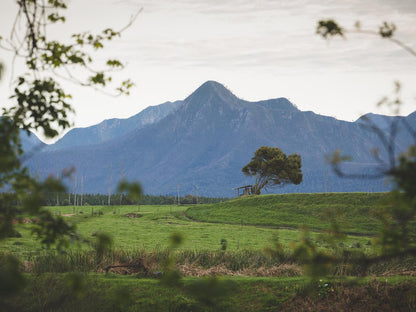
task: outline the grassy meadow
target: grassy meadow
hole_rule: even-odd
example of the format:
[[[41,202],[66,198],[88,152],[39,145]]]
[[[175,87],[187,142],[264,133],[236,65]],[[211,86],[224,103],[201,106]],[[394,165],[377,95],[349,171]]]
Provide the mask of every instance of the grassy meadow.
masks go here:
[[[79,234],[86,240],[92,240],[97,232],[105,232],[110,234],[114,241],[114,248],[123,250],[164,248],[168,247],[170,233],[179,232],[185,238],[180,248],[195,250],[219,250],[221,239],[227,240],[227,250],[260,250],[269,245],[273,236],[277,234],[282,244],[288,248],[291,243],[298,241],[301,234],[299,230],[305,227],[309,228],[314,237],[329,229],[332,217],[350,234],[343,243],[350,246],[358,244],[365,248],[370,245],[373,236],[377,231],[379,225],[375,217],[375,212],[382,205],[382,201],[386,195],[382,193],[369,194],[365,193],[335,194],[304,194],[270,195],[235,199],[217,204],[204,205],[118,206],[79,206],[45,207],[55,214],[63,216],[69,222],[76,224]],[[31,233],[32,224],[18,224],[18,231],[22,234],[22,238],[9,238],[1,244],[0,250],[21,253],[43,250]],[[74,244],[71,248],[80,248]],[[87,244],[80,247],[89,248]]]
[[[360,235],[372,235],[378,232],[379,224],[376,218],[376,214],[384,204],[387,194],[383,193],[328,193],[324,194],[293,194],[256,196],[233,200],[223,203],[209,206],[203,205],[189,208],[186,213],[191,218],[199,221],[232,224],[244,224],[266,226],[274,228],[287,228],[298,229],[301,225],[317,231],[327,230],[330,226],[331,220],[335,219],[343,228],[345,232]]]
[[[416,261],[412,258],[395,259],[382,262],[365,269],[366,278],[356,278],[364,274],[360,265],[347,262],[338,266],[329,279],[312,284],[300,263],[289,254],[293,246],[299,242],[307,227],[309,237],[321,251],[347,250],[349,257],[358,253],[370,255],[380,253],[374,244],[379,225],[377,214],[386,204],[386,193],[333,193],[329,194],[294,194],[245,197],[216,204],[202,205],[78,206],[44,207],[75,225],[83,243],[70,245],[63,253],[45,249],[31,234],[31,229],[37,225],[27,216],[22,216],[23,223],[15,225],[22,237],[11,237],[1,241],[0,252],[4,255],[10,253],[18,257],[27,281],[26,287],[19,295],[5,299],[1,295],[2,304],[17,311],[243,311],[307,310],[328,311],[336,303],[339,311],[353,304],[345,298],[357,298],[353,305],[355,311],[364,311],[370,304],[376,311],[402,310],[407,307],[416,307],[416,279],[412,277],[416,271]],[[182,278],[178,284],[166,286],[155,278],[155,272],[167,270],[169,259],[174,259],[175,266]],[[94,249],[95,239],[100,232],[108,233],[113,239],[113,248],[99,258]],[[334,245],[325,240],[324,236],[335,220],[348,235]],[[264,250],[274,248],[277,236],[285,252],[285,257],[276,258]],[[176,249],[169,248],[172,233],[179,233],[184,240]],[[391,298],[404,298],[399,304]],[[92,301],[101,303],[92,306]]]

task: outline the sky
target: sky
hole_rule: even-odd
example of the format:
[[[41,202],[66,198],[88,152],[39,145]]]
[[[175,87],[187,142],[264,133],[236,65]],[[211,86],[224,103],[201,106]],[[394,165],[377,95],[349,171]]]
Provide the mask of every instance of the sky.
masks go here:
[[[416,58],[394,44],[375,36],[356,34],[348,34],[346,39],[325,40],[315,34],[317,20],[335,18],[344,28],[351,29],[358,19],[364,28],[376,30],[383,21],[395,22],[397,28],[396,37],[416,50],[416,0],[294,0],[290,1],[268,0],[68,0],[67,22],[47,31],[49,36],[65,40],[72,34],[88,30],[94,32],[110,27],[116,30],[124,27],[132,15],[142,9],[134,23],[124,31],[122,37],[107,44],[104,50],[93,57],[99,62],[109,58],[118,58],[127,65],[122,72],[115,74],[115,79],[129,78],[137,84],[129,97],[112,97],[96,91],[65,82],[64,87],[73,97],[72,104],[76,112],[73,121],[75,127],[91,126],[109,118],[126,118],[136,114],[148,106],[184,99],[207,80],[214,80],[225,85],[237,96],[248,101],[256,101],[285,96],[302,111],[308,111],[352,122],[367,112],[389,113],[388,109],[380,109],[375,106],[382,97],[392,95],[395,81],[400,81],[402,85],[401,99],[404,103],[401,114],[406,115],[416,110]],[[0,102],[2,106],[10,105],[12,67],[15,76],[24,70],[18,60],[13,68],[11,64],[12,56],[6,51],[0,50],[0,60],[6,68],[0,83]],[[12,26],[17,6],[14,0],[1,0],[0,5],[0,35],[7,37]]]

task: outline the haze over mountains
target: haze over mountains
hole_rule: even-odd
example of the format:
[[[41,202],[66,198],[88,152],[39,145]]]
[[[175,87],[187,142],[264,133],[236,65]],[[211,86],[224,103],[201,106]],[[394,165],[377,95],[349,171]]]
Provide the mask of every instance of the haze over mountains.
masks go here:
[[[93,127],[73,129],[55,144],[45,147],[28,160],[28,165],[32,172],[42,177],[59,172],[66,168],[75,167],[78,178],[84,177],[84,192],[95,193],[107,193],[110,185],[113,191],[121,178],[140,181],[148,194],[176,194],[178,185],[181,195],[198,193],[205,196],[234,196],[233,188],[254,182],[242,174],[241,169],[250,159],[257,148],[263,145],[276,146],[287,154],[298,153],[302,157],[304,180],[299,186],[286,186],[276,192],[372,191],[383,191],[388,189],[383,180],[343,179],[335,176],[325,162],[325,156],[340,148],[355,159],[349,168],[362,172],[376,167],[370,150],[375,147],[379,148],[382,157],[386,157],[378,136],[361,125],[366,123],[362,118],[354,122],[347,122],[309,112],[302,112],[284,98],[255,102],[242,101],[219,83],[209,80],[183,101],[169,102],[149,108],[128,119],[114,119],[105,121]],[[416,125],[416,112],[406,117],[389,117],[371,114],[366,117],[388,131],[386,127],[393,118],[402,118],[412,125]],[[403,152],[412,142],[412,136],[401,128],[396,139],[396,149]]]
[[[72,147],[86,145],[96,144],[120,137],[133,130],[141,128],[149,124],[155,123],[166,116],[173,111],[177,103],[168,102],[155,106],[150,106],[138,114],[126,119],[113,119],[105,120],[97,125],[84,128],[75,128],[68,132],[65,137],[55,143],[48,146],[48,151],[57,150]]]

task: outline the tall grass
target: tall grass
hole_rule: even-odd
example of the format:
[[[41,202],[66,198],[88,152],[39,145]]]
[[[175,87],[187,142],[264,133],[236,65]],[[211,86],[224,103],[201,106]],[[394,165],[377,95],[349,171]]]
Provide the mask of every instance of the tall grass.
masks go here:
[[[27,256],[23,262],[25,266],[24,270],[29,273],[52,273],[81,272],[104,272],[108,266],[131,266],[140,262],[151,271],[163,270],[163,266],[170,254],[169,249],[160,249],[158,248],[150,251],[144,249],[134,250],[114,250],[105,254],[100,260],[94,251],[82,250],[70,250],[64,253],[50,252],[45,252],[34,255],[34,254]],[[236,271],[250,268],[271,267],[280,263],[260,251],[247,250],[233,251],[190,250],[178,250],[174,253],[177,265],[189,264],[203,268],[209,268],[221,265],[232,271]]]
[[[103,273],[108,272],[127,275],[134,274],[145,277],[152,276],[156,272],[163,271],[166,262],[171,254],[169,249],[156,248],[152,251],[143,249],[133,250],[113,250],[105,254],[102,258],[98,257],[94,251],[80,250],[70,250],[64,253],[46,252],[26,257],[22,263],[22,270],[27,273],[52,273],[87,272]],[[206,274],[223,275],[270,276],[278,276],[282,274],[286,276],[297,276],[302,274],[301,264],[294,259],[289,251],[279,260],[270,256],[259,250],[222,251],[202,250],[176,250],[174,253],[177,269],[186,275],[194,275],[198,276]],[[350,255],[341,256],[339,263],[333,268],[333,275],[337,276],[378,275],[416,275],[416,258],[403,258],[394,261],[390,260],[382,261],[367,266],[356,257]]]

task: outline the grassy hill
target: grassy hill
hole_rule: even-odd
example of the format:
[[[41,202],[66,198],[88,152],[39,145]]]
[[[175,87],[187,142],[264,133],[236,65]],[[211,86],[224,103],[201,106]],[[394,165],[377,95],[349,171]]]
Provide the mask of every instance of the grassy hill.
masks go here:
[[[300,234],[296,229],[306,226],[317,233],[329,228],[332,216],[337,220],[345,231],[356,236],[347,237],[346,245],[350,245],[357,241],[362,245],[369,241],[369,236],[376,233],[379,225],[375,215],[387,197],[387,193],[331,193],[327,194],[293,194],[244,197],[216,204],[180,206],[175,205],[153,206],[81,206],[48,207],[53,213],[65,216],[68,222],[76,224],[78,232],[84,239],[95,240],[94,234],[102,231],[111,235],[114,240],[114,248],[123,250],[164,248],[168,246],[170,233],[180,232],[185,238],[180,249],[203,250],[217,250],[221,248],[220,241],[225,238],[228,243],[228,250],[260,250],[269,244],[274,234],[278,233],[280,240],[286,247],[299,240]],[[43,248],[31,233],[32,228],[36,224],[17,224],[17,229],[22,236],[18,238],[13,237],[3,240],[0,246],[0,251],[7,251],[19,254],[43,250]],[[132,213],[138,214],[139,218],[125,217]],[[70,249],[78,249],[77,245],[71,245]],[[89,244],[81,246],[88,249]]]
[[[269,195],[240,198],[218,204],[182,206],[70,206],[45,208],[77,225],[77,229],[84,242],[83,246],[73,245],[63,252],[43,249],[30,232],[36,223],[24,223],[15,225],[21,235],[2,240],[0,247],[0,264],[10,253],[21,259],[20,268],[25,274],[26,285],[21,292],[10,296],[4,291],[0,293],[1,311],[224,311],[397,311],[415,310],[415,257],[387,259],[364,268],[354,255],[366,254],[372,256],[378,247],[369,243],[378,226],[375,215],[383,206],[388,194],[346,193],[327,194],[303,194]],[[330,227],[331,215],[352,234],[343,241],[344,261],[336,265],[329,274],[312,283],[302,262],[291,256],[291,246],[299,241],[301,234],[296,228],[306,225],[312,229],[311,238],[319,249],[330,253],[339,249],[325,243],[320,232]],[[100,257],[93,249],[96,236],[102,230],[114,238],[114,248]],[[285,249],[285,256],[280,258],[264,252],[264,247],[271,247],[276,233]],[[183,277],[173,285],[168,278],[157,279],[174,258],[176,273]],[[179,248],[168,249],[171,233],[180,233],[184,241]],[[228,244],[225,251],[220,243],[224,238]],[[30,216],[21,216],[26,222]]]
[[[385,204],[388,193],[326,193],[324,194],[294,194],[272,195],[242,197],[229,201],[217,204],[193,206],[186,210],[186,215],[193,220],[205,222],[232,224],[245,224],[281,228],[297,228],[305,226],[313,230],[324,230],[329,228],[331,221],[335,219],[349,234],[371,235],[377,232],[379,225],[375,215]]]

